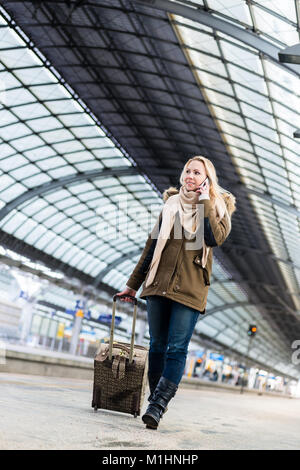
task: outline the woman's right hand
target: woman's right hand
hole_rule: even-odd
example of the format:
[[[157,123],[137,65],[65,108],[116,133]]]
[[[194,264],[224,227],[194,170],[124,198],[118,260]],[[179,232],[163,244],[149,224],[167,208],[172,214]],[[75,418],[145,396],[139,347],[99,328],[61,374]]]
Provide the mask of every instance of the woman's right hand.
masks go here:
[[[128,287],[126,287],[123,291],[116,294],[116,295],[120,296],[121,295],[125,295],[127,294],[134,297],[136,296],[136,291]],[[121,301],[132,302],[132,298],[131,300],[129,297],[125,297],[120,299]]]

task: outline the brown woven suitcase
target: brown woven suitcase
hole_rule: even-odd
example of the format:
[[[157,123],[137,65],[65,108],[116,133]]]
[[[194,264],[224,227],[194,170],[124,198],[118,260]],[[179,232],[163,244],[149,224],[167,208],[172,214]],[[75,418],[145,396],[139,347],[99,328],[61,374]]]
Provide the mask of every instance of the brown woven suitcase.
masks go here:
[[[96,412],[98,408],[117,411],[132,414],[136,417],[140,415],[146,389],[148,366],[148,349],[142,346],[134,345],[137,302],[137,298],[127,295],[122,296],[116,295],[113,298],[112,320],[111,325],[110,340],[109,344],[101,344],[94,358],[94,379],[92,406]],[[134,308],[131,339],[131,343],[113,342],[116,304],[116,300],[121,297],[130,297],[134,302]]]

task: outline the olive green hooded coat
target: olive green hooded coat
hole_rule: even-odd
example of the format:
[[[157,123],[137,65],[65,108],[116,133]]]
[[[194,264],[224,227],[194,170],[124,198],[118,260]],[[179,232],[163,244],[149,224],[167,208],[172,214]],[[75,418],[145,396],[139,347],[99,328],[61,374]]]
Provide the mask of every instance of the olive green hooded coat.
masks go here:
[[[231,215],[236,210],[235,203],[235,197],[229,193],[222,193],[227,208],[227,212],[221,220],[217,221],[216,212],[211,201],[207,199],[200,200],[199,203],[204,204],[205,233],[210,234],[209,241],[213,240],[212,244],[206,243],[210,248],[205,268],[202,268],[201,262],[203,249],[193,250],[183,248],[186,240],[184,236],[180,239],[174,238],[174,225],[162,252],[161,257],[154,281],[147,287],[143,286],[140,298],[146,298],[147,296],[156,295],[166,297],[197,310],[204,314],[206,306],[209,287],[212,270],[213,254],[213,250],[212,246],[218,246],[222,245],[230,233],[231,227]],[[128,281],[127,286],[137,291],[147,278],[154,248],[156,240],[153,240],[150,233],[141,256]],[[163,197],[164,201],[180,191],[172,187],[164,192]],[[159,220],[161,220],[162,213],[160,213]]]

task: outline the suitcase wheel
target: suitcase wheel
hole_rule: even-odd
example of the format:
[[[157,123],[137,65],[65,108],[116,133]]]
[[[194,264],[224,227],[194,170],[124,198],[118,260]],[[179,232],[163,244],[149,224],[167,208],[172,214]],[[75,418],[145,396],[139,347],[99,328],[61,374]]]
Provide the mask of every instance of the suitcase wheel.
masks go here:
[[[134,418],[137,418],[138,414],[136,411],[134,414]]]

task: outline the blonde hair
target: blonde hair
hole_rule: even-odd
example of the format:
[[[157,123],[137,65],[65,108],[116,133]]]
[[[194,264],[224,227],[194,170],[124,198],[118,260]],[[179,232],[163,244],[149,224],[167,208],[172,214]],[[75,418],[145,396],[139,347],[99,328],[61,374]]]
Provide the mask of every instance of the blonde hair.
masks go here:
[[[208,176],[210,185],[209,186],[209,195],[213,203],[218,199],[224,202],[222,195],[222,193],[226,193],[231,195],[235,202],[235,197],[227,190],[222,187],[218,184],[218,179],[215,168],[212,162],[208,158],[201,156],[196,156],[189,159],[184,166],[183,170],[180,176],[180,184],[184,187],[184,179],[186,170],[189,164],[193,161],[200,161],[204,164],[207,176]]]

